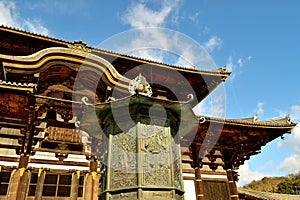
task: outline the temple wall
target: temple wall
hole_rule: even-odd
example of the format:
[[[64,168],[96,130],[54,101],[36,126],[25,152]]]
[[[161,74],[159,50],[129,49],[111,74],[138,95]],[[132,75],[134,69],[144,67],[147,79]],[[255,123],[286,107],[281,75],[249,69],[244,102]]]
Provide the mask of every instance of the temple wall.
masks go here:
[[[1,166],[1,171],[0,200],[39,200],[54,200],[52,199],[61,200],[82,200],[80,199],[94,200],[98,200],[98,191],[100,174],[93,169],[87,167],[87,170],[78,170],[74,169],[74,166],[60,166],[61,169],[49,168],[41,168],[27,167],[27,168],[12,166]],[[91,166],[92,164],[94,161],[91,161]]]
[[[182,158],[183,177],[185,194],[185,200],[238,200],[238,196],[236,184],[233,177],[233,170],[224,170],[224,164],[221,158],[216,158],[213,163],[219,163],[213,170],[209,157],[207,156],[202,159],[202,163],[200,167],[192,168],[192,160],[188,155],[183,155]],[[220,152],[215,152],[219,156]]]

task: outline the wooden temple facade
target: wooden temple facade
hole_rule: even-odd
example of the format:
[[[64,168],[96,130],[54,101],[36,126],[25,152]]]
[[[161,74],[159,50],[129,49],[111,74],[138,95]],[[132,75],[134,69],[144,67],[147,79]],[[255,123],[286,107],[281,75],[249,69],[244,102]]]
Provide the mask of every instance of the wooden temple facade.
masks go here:
[[[236,184],[239,175],[234,171],[253,155],[260,153],[261,147],[288,132],[296,125],[287,117],[268,120],[257,120],[257,116],[245,118],[222,119],[205,116],[195,116],[191,108],[201,101],[231,74],[223,67],[217,70],[205,71],[180,67],[133,57],[90,47],[80,41],[70,42],[11,28],[0,26],[0,200],[50,199],[123,200],[145,199],[172,200],[239,200]]]

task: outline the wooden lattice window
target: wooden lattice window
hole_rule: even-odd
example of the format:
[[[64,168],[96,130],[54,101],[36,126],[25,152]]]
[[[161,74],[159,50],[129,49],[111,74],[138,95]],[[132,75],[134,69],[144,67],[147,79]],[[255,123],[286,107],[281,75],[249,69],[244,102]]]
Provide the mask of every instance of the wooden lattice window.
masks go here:
[[[65,197],[70,196],[71,184],[71,175],[67,175],[51,174],[46,174],[46,175],[43,188],[43,196],[61,196]]]
[[[84,176],[80,176],[79,181],[78,193],[78,197],[83,197],[83,190],[84,180]]]
[[[0,195],[6,195],[7,193],[8,188],[11,174],[11,172],[2,172],[4,171],[0,172]]]
[[[44,179],[43,191],[42,196],[50,196],[65,197],[69,197],[70,195],[72,179],[72,175],[70,174],[46,174],[45,181]],[[32,173],[31,175],[31,179],[28,194],[28,196],[35,196],[36,186],[37,188],[38,177],[38,173]],[[80,176],[79,180],[78,193],[78,197],[82,197],[83,196],[83,192],[84,176]]]
[[[30,184],[28,194],[28,196],[35,196],[35,194],[38,178],[38,173],[32,173],[31,176]]]

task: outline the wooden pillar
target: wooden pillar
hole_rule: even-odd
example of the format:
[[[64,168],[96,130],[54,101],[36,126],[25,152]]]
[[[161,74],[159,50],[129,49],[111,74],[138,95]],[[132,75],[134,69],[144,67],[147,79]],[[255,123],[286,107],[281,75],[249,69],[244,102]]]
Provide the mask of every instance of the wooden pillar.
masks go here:
[[[77,171],[72,173],[71,189],[70,199],[72,200],[76,200],[78,197],[78,189],[79,185],[80,171]]]
[[[202,182],[200,169],[197,166],[195,169],[195,177],[196,181],[195,179],[196,183],[195,181],[196,189],[196,199],[199,200],[204,200],[203,191],[203,184]]]
[[[19,190],[18,192],[17,199],[20,200],[25,200],[27,196],[29,184],[30,184],[30,177],[31,173],[30,171],[25,169],[26,168],[22,168],[18,170],[20,170],[20,182],[18,190]]]
[[[20,180],[20,176],[19,172],[20,173],[18,169],[13,169],[11,173],[11,175],[9,184],[7,194],[7,200],[16,200],[17,198],[18,184],[19,186]]]
[[[92,184],[92,180],[91,180],[92,178],[90,173],[86,173],[88,174],[85,174],[84,181],[84,192],[83,194],[84,200],[87,200],[92,199],[92,190],[91,188]]]
[[[229,169],[228,171],[227,169],[227,174],[229,186],[231,200],[239,200],[238,192],[236,184],[233,177],[233,173],[231,169]]]
[[[21,155],[23,156],[20,156],[19,164],[19,168],[18,169],[14,169],[11,174],[11,177],[9,185],[7,199],[10,200],[25,200],[28,190],[30,179],[30,171],[27,170],[28,162],[29,157],[27,156]]]
[[[85,175],[84,182],[84,195],[83,193],[84,200],[98,200],[99,179],[99,177],[100,176],[97,172],[97,169],[98,163],[96,159],[92,158],[90,162],[90,172]]]
[[[95,174],[92,174],[93,179],[92,179],[93,195],[92,199],[94,200],[98,200],[98,195],[99,185],[99,181],[100,175],[96,172],[92,172]]]
[[[46,174],[46,171],[43,169],[39,169],[38,176],[37,184],[36,187],[35,196],[35,200],[42,200],[43,187]]]
[[[91,172],[85,175],[84,188],[84,200],[98,200],[98,196],[99,178],[99,174],[96,173],[98,172]]]

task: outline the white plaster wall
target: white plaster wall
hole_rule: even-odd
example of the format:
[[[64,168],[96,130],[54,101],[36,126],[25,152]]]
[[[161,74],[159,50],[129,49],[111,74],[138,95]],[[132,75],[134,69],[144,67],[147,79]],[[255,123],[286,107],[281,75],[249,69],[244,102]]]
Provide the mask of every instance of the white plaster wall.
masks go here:
[[[194,180],[186,180],[182,181],[184,182],[184,188],[185,192],[184,197],[185,200],[196,200],[196,198],[195,185]]]

